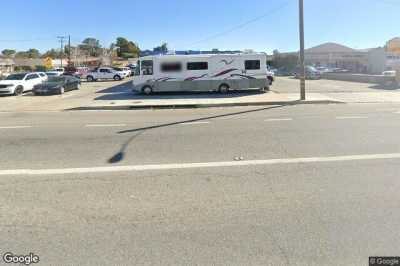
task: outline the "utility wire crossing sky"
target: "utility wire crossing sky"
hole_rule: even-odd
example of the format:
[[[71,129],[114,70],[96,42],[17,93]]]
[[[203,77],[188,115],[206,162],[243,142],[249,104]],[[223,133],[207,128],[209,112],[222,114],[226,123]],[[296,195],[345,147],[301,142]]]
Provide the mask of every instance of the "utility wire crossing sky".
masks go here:
[[[137,43],[141,49],[151,49],[166,41],[172,50],[209,50],[214,48],[235,50],[249,49],[270,52],[275,49],[282,51],[298,51],[298,0],[281,0],[217,1],[206,0],[198,1],[192,0],[184,1],[172,0],[167,2],[158,0],[148,1],[115,0],[106,4],[102,1],[96,0],[81,1],[77,0],[61,0],[57,1],[45,0],[31,1],[5,1],[2,5],[3,13],[0,20],[2,26],[0,30],[0,49],[8,49],[26,50],[30,48],[36,48],[43,52],[51,48],[58,48],[57,36],[71,35],[72,44],[77,44],[87,37],[99,38],[103,47],[109,47],[119,35]],[[387,40],[400,35],[400,0],[337,0],[333,1],[305,0],[305,26],[306,48],[326,42],[337,42],[355,48],[366,48],[383,46]]]

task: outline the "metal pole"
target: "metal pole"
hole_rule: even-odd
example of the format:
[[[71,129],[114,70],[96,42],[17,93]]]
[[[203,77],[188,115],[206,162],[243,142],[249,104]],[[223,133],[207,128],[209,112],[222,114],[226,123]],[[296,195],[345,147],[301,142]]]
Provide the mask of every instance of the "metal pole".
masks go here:
[[[304,5],[303,0],[299,0],[299,24],[300,44],[300,97],[301,101],[306,99],[305,84],[305,74],[304,45]]]
[[[63,65],[62,61],[63,57],[63,46],[64,38],[66,37],[62,36],[58,36],[57,38],[59,39],[61,44],[60,59],[61,61],[60,66],[62,69]]]
[[[68,37],[68,64],[71,65],[71,39],[69,34]]]

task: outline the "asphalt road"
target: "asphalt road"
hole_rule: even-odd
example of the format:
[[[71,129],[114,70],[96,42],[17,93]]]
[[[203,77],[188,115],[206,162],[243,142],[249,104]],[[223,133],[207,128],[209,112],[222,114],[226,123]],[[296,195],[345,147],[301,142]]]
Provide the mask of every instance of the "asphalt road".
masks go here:
[[[311,105],[179,110],[137,111],[0,113],[0,254],[9,251],[18,254],[36,253],[40,258],[40,265],[367,265],[369,256],[400,256],[399,171],[400,153],[400,105],[339,105]]]

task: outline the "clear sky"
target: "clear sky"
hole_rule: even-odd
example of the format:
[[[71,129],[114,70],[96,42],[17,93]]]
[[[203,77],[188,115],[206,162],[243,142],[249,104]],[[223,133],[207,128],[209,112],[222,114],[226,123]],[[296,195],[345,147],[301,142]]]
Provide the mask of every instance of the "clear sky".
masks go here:
[[[100,40],[102,45],[107,47],[119,36],[125,37],[138,43],[141,49],[150,49],[164,42],[168,43],[170,48],[177,50],[197,49],[251,49],[270,52],[274,49],[282,51],[294,51],[298,49],[298,0],[290,0],[162,0],[48,0],[25,0],[23,1],[2,1],[1,6],[2,14],[0,18],[0,50],[7,48],[22,50],[37,48],[43,52],[48,49],[60,47],[55,36],[71,34],[73,44],[79,43],[86,37],[94,37]],[[400,0],[304,0],[305,6],[306,48],[325,42],[337,42],[356,48],[365,48],[383,46],[387,40],[400,35]]]

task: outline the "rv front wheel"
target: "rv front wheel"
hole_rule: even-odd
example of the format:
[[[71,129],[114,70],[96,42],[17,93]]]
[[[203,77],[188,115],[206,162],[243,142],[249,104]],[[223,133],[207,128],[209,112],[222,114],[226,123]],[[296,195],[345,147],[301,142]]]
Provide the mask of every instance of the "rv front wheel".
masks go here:
[[[152,88],[150,86],[146,86],[142,88],[142,92],[146,95],[150,95],[152,92]]]
[[[217,90],[221,93],[227,93],[229,90],[229,86],[226,84],[222,84],[219,86],[219,90]]]

